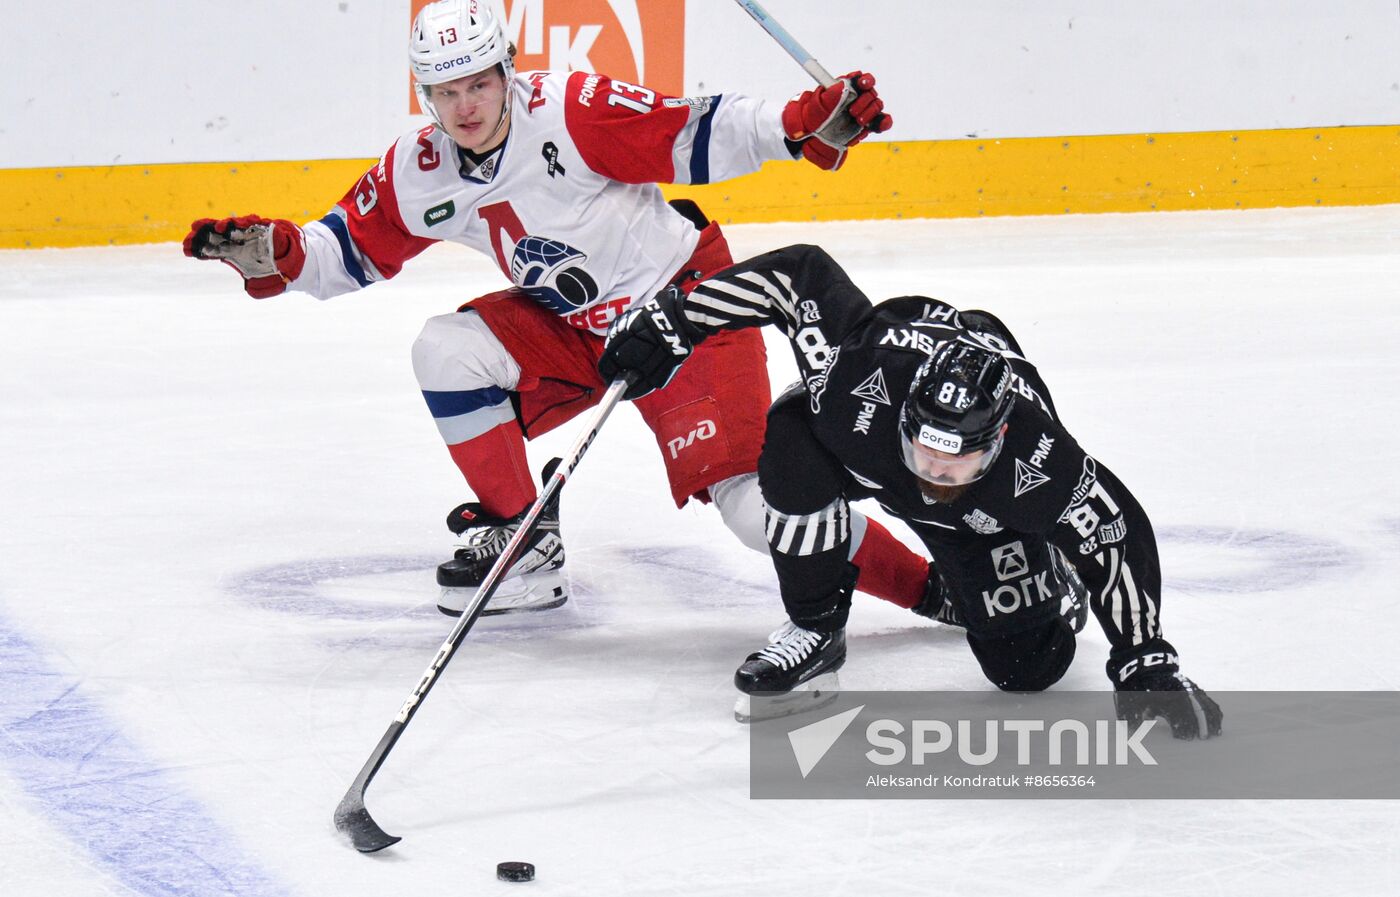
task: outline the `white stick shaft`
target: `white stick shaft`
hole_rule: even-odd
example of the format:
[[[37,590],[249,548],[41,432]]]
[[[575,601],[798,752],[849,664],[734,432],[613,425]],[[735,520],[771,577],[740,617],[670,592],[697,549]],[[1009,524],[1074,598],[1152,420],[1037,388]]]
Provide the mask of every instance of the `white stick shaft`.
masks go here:
[[[488,573],[421,678],[419,683],[403,704],[396,718],[397,722],[406,725],[475,622],[483,606],[490,598],[514,561],[523,542],[531,537],[543,508],[563,486],[629,385],[623,380],[617,380],[610,385],[585,428],[577,438]]]
[[[823,87],[827,87],[836,83],[836,79],[809,53],[755,0],[736,0],[754,19],[789,55]]]

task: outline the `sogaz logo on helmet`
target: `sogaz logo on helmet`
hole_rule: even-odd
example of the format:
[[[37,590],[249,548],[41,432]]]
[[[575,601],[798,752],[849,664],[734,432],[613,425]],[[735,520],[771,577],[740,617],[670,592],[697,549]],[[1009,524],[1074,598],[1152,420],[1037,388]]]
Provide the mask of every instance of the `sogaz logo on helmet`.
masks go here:
[[[963,444],[963,439],[961,435],[935,428],[924,423],[920,429],[918,437],[921,444],[933,449],[950,453],[957,453],[961,451]]]
[[[440,72],[450,70],[458,66],[472,63],[473,57],[468,54],[449,60],[437,63],[433,65],[434,70]]]

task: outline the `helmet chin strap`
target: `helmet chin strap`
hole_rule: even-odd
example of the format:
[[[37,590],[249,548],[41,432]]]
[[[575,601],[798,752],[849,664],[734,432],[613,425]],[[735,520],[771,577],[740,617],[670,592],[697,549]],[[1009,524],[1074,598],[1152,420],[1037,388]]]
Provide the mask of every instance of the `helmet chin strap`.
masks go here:
[[[504,84],[504,90],[501,116],[497,124],[486,140],[488,143],[496,138],[502,128],[508,124],[510,115],[512,96],[512,83],[515,72],[513,58],[508,58],[499,64]]]
[[[497,135],[501,132],[502,128],[508,124],[510,115],[510,102],[509,85],[507,85],[507,91],[504,98],[503,106],[501,116],[497,124],[493,130],[488,136],[484,142],[489,143],[495,139]]]

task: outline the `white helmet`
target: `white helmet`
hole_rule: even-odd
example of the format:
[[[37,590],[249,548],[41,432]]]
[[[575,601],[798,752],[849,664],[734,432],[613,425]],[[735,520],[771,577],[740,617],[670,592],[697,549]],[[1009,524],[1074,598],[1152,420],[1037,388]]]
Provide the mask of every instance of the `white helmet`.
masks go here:
[[[509,42],[499,21],[488,0],[438,0],[427,5],[418,14],[413,25],[410,39],[409,58],[420,106],[436,120],[437,116],[428,99],[424,86],[442,83],[486,71],[500,64],[508,81],[514,74]]]

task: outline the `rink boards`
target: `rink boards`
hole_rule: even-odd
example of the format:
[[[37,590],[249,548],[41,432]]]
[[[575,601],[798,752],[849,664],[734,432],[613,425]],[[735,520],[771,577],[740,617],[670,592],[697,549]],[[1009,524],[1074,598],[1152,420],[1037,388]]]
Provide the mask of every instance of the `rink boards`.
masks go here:
[[[866,143],[855,148],[843,169],[834,175],[805,164],[770,163],[754,175],[715,185],[665,187],[668,197],[691,196],[721,223],[961,217],[1316,206],[1359,206],[1400,202],[1400,126],[1355,127]],[[376,160],[362,159],[7,169],[0,171],[0,249],[144,243],[180,240],[193,219],[252,213],[301,221],[319,218]]]

